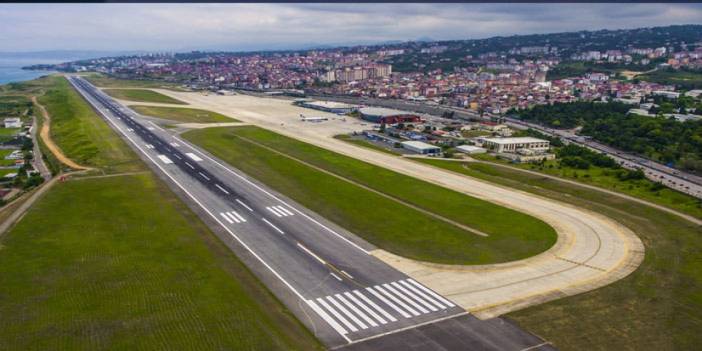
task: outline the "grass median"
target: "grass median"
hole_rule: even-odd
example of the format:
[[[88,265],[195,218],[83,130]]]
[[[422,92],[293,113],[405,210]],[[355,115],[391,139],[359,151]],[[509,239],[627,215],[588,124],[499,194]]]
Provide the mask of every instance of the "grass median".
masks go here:
[[[641,238],[646,247],[646,256],[641,266],[629,276],[608,286],[582,294],[565,298],[512,313],[507,315],[529,330],[552,342],[562,350],[693,350],[702,344],[702,335],[698,332],[702,327],[702,244],[700,240],[702,228],[675,215],[651,207],[595,190],[530,173],[487,164],[449,162],[438,160],[421,160],[426,163],[477,178],[507,186],[601,213],[629,227]]]
[[[109,89],[104,89],[103,91],[114,98],[124,100],[139,102],[143,102],[160,103],[180,105],[187,105],[187,103],[181,101],[151,90],[143,89],[119,89],[111,88]]]
[[[179,122],[190,123],[217,123],[240,122],[237,120],[218,113],[199,109],[172,107],[150,106],[134,105],[129,107],[141,115],[150,116]]]
[[[183,137],[201,146],[237,168],[369,241],[379,247],[403,256],[425,261],[450,264],[481,264],[503,262],[529,257],[544,251],[554,244],[557,236],[552,228],[536,218],[432,184],[273,133],[256,127],[238,127],[211,128],[186,132]],[[416,207],[488,234],[484,237],[437,219],[405,204]],[[285,154],[273,153],[268,147]],[[328,174],[315,167],[338,176]]]

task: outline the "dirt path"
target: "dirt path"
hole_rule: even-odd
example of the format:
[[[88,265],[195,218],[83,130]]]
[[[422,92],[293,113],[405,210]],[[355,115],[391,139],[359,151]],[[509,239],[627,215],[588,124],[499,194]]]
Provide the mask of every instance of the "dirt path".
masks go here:
[[[54,142],[51,138],[50,133],[50,125],[51,119],[49,114],[45,107],[38,102],[36,96],[32,96],[32,102],[40,109],[44,122],[40,131],[40,137],[49,150],[60,162],[69,167],[76,170],[91,170],[94,168],[80,165],[69,158],[68,158]]]

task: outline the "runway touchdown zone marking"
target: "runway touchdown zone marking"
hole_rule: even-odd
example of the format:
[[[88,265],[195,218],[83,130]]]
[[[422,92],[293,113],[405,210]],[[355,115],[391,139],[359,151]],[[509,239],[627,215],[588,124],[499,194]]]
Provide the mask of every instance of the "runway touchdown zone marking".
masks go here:
[[[343,292],[314,299],[307,300],[308,305],[335,330],[342,335],[378,327],[430,313],[449,309],[456,306],[455,304],[412,279],[405,279],[356,290]]]
[[[238,223],[244,223],[248,221],[242,216],[236,212],[234,211],[230,211],[228,212],[221,212],[220,214],[227,222],[231,224]]]
[[[171,164],[174,162],[166,156],[164,155],[158,155],[158,157],[163,163],[167,164]]]
[[[274,215],[278,217],[282,217],[293,216],[294,214],[283,206],[277,205],[279,206],[273,206],[267,207],[265,208],[274,214]]]

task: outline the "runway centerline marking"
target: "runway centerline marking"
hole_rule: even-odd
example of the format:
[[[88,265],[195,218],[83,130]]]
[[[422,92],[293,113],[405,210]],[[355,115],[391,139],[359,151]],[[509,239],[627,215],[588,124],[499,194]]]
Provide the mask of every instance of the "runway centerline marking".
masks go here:
[[[253,212],[254,210],[239,199],[235,199],[236,203],[237,202],[244,207],[250,211]]]
[[[284,232],[272,223],[266,219],[267,218],[262,217],[262,220],[270,226],[281,234],[284,234]]]
[[[229,194],[229,192],[221,186],[219,184],[215,184],[216,187],[221,191],[226,194]],[[186,163],[187,165],[187,162]]]
[[[325,261],[310,250],[300,243],[298,241],[297,246],[299,247],[304,251],[321,263],[326,266],[327,262]]]

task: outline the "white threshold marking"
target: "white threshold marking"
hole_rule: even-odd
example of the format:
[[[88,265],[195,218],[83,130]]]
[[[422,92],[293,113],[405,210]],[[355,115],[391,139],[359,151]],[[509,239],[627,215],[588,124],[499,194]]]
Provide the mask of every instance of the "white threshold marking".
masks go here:
[[[359,330],[352,324],[342,316],[334,309],[329,306],[322,298],[317,298],[317,302],[329,311],[343,324],[350,330],[353,332],[355,332]]]
[[[407,302],[422,313],[427,313],[430,312],[418,304],[408,297],[399,292],[394,288],[388,284],[382,284],[382,286],[390,292],[394,294],[399,297],[403,300]],[[409,309],[406,305],[402,307],[407,307],[410,312],[413,313],[412,309]],[[395,300],[399,302],[401,301],[399,300]]]
[[[253,209],[247,205],[239,199],[236,199],[237,202],[244,207],[250,211],[253,212]]]
[[[262,220],[277,231],[281,234],[283,234],[285,233],[276,226],[265,218],[262,217]]]
[[[360,301],[352,294],[349,292],[345,292],[344,294],[347,298],[355,303],[382,324],[386,324],[387,322],[386,320],[381,317],[370,308]]]
[[[186,153],[186,157],[187,156],[193,160],[197,162],[199,162],[203,161],[203,159],[193,153]]]
[[[325,297],[336,307],[343,313],[349,317],[349,318],[363,329],[367,329],[369,327],[368,326],[358,319],[355,315],[351,313],[343,306],[330,296]]]
[[[407,279],[408,282],[414,285],[420,289],[426,292],[437,299],[450,307],[454,307],[455,305],[450,301],[446,299],[440,295],[429,289],[421,284],[418,283],[412,279]]]
[[[396,318],[386,311],[364,295],[359,291],[354,289],[353,293],[358,296],[365,302],[379,312],[386,318],[393,322],[396,322],[397,320]],[[378,320],[382,320],[379,317]]]
[[[298,241],[297,246],[298,246],[314,258],[324,265],[326,265],[326,262],[322,259],[307,248],[300,243]],[[340,278],[339,280],[341,280]]]
[[[432,311],[438,311],[438,309],[434,306],[423,300],[423,299],[419,298],[413,293],[409,291],[402,286],[400,285],[396,282],[392,282],[391,285],[397,289],[411,298],[421,303],[421,304],[427,308]]]
[[[367,287],[366,290],[373,294],[376,297],[399,313],[406,318],[410,318],[412,316],[406,312],[398,307],[387,299],[382,295],[374,290],[373,287]],[[374,288],[378,288],[377,286]]]
[[[335,294],[335,297],[355,313],[359,316],[367,323],[374,327],[379,326],[376,322],[361,311],[354,305],[346,300],[341,294]]]
[[[333,319],[322,309],[312,300],[306,300],[309,306],[319,315],[334,329],[340,334],[343,335],[347,334],[347,331]]]
[[[420,291],[410,284],[403,280],[399,283],[405,286],[428,301],[440,308],[443,309],[448,308],[437,301],[433,298]]]
[[[164,155],[158,155],[158,157],[163,163],[167,164],[171,164],[174,162],[168,158]]]
[[[219,184],[215,184],[216,187],[221,191],[226,194],[229,194],[229,192],[221,186]],[[187,165],[187,162],[186,163]]]

